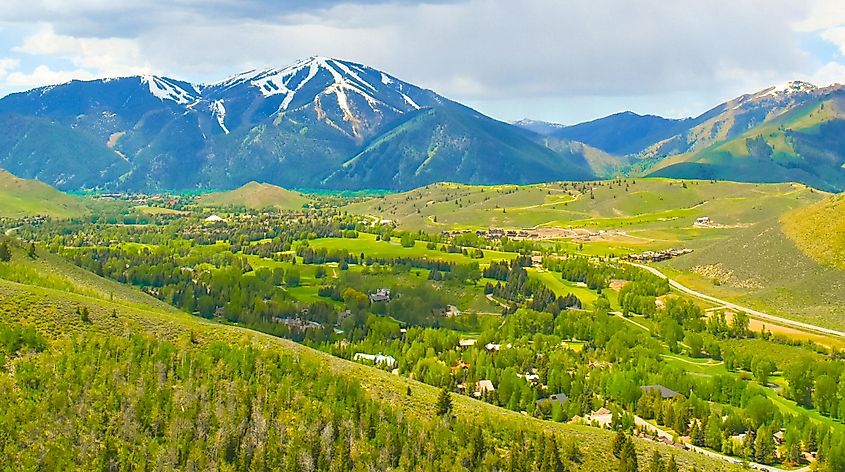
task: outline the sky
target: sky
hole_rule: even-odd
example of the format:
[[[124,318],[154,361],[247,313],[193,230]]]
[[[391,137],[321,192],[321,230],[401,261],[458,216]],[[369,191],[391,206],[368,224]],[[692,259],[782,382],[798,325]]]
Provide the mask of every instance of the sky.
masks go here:
[[[674,117],[695,116],[728,99],[791,80],[805,80],[820,85],[845,82],[845,0],[589,0],[435,0],[424,2],[405,0],[359,1],[305,0],[2,0],[0,7],[0,95],[70,80],[154,73],[197,83],[211,83],[247,69],[283,66],[315,54],[363,63],[471,106],[504,122],[527,118],[571,124],[623,111]]]

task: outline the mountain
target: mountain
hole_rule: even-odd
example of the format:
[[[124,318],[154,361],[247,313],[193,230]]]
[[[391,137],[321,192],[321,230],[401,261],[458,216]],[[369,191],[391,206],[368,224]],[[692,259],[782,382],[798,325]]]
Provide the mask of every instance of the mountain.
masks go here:
[[[581,155],[570,152],[560,153],[535,141],[532,136],[515,127],[489,118],[459,104],[449,103],[439,107],[424,109],[412,113],[398,125],[370,143],[360,152],[321,183],[332,188],[379,188],[383,187],[409,189],[440,181],[450,181],[475,184],[512,183],[522,184],[540,182],[562,175],[571,180],[588,180],[594,175]]]
[[[300,209],[311,200],[302,194],[269,184],[259,183],[252,181],[235,190],[224,192],[216,192],[200,196],[196,201],[200,206],[211,207],[240,207],[254,209],[275,208],[289,210]]]
[[[804,82],[791,82],[779,87],[771,87],[754,94],[744,95],[714,108],[695,120],[698,124],[684,132],[650,146],[640,155],[651,159],[652,165],[645,170],[648,175],[679,178],[724,179],[757,182],[797,181],[827,190],[840,191],[845,190],[845,86],[818,87]]]
[[[254,179],[290,188],[360,188],[361,184],[397,190],[441,180],[465,179],[466,183],[525,183],[551,179],[580,179],[593,177],[581,161],[553,152],[536,141],[530,133],[497,121],[439,95],[364,65],[332,58],[312,57],[283,68],[246,71],[214,84],[197,85],[166,77],[146,76],[71,82],[10,95],[0,100],[0,164],[20,176],[39,179],[63,189],[97,188],[132,190],[234,188]],[[491,158],[508,169],[506,173],[488,164]]]
[[[801,182],[824,190],[845,191],[845,86],[839,85],[820,87],[806,82],[792,81],[727,101],[694,118],[674,119],[625,112],[571,126],[563,126],[521,119],[516,125],[540,134],[549,142],[554,143],[554,139],[583,144],[607,153],[611,158],[604,157],[605,166],[590,166],[596,175],[608,177],[617,173],[687,179],[711,179],[753,182]],[[623,160],[612,156],[627,156]]]
[[[623,112],[588,122],[575,125],[562,127],[549,133],[553,137],[581,142],[611,154],[620,155],[638,154],[651,145],[680,133],[690,126],[694,120],[688,119],[681,120],[675,119],[669,119],[652,115],[641,115],[631,112]]]
[[[547,136],[565,127],[565,125],[543,121],[525,118],[511,123],[516,126],[533,132],[540,135]]]
[[[65,194],[39,181],[23,179],[18,178],[0,168],[0,217],[13,218],[41,215],[66,218],[83,215],[89,212],[83,201],[79,198]]]

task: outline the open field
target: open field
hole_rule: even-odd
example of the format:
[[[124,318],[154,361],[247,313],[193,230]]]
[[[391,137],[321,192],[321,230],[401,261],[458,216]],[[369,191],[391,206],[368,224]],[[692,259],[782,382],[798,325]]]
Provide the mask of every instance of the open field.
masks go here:
[[[387,258],[402,257],[407,257],[436,259],[463,264],[474,262],[481,264],[488,264],[493,261],[508,260],[515,258],[517,254],[498,251],[484,250],[484,258],[471,258],[459,253],[451,253],[443,252],[438,249],[426,249],[427,242],[416,241],[415,246],[407,248],[402,246],[398,240],[386,241],[377,241],[375,235],[360,232],[358,238],[351,239],[343,238],[326,238],[309,241],[309,245],[314,248],[323,248],[331,250],[345,250],[352,254],[358,255],[362,253],[367,256]]]

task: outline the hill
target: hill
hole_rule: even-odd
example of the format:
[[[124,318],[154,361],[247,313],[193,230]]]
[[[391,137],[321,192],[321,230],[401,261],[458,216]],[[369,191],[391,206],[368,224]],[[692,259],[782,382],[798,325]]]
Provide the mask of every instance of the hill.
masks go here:
[[[696,236],[717,235],[780,215],[787,211],[820,200],[824,195],[799,184],[776,184],[770,185],[704,181],[680,181],[665,179],[627,179],[601,182],[554,183],[523,186],[469,186],[457,184],[434,184],[403,193],[384,196],[348,206],[350,212],[371,215],[396,221],[402,228],[430,230],[504,228],[584,228],[594,230],[614,229],[660,239],[659,231],[669,230],[689,241]],[[697,217],[710,217],[714,228],[697,228],[692,225]]]
[[[845,270],[845,195],[835,195],[809,206],[795,210],[783,216],[782,220],[784,233],[806,254],[814,260],[822,264]]]
[[[259,183],[252,181],[237,189],[231,191],[206,194],[197,198],[197,204],[204,207],[237,207],[255,209],[275,208],[285,210],[293,210],[300,209],[310,201],[307,197],[297,192],[292,191],[270,184]]]
[[[79,198],[65,194],[44,183],[34,180],[21,179],[5,171],[0,168],[0,217],[14,218],[41,215],[64,218],[80,216],[89,212],[84,202]]]
[[[186,190],[207,188],[230,189],[254,180],[292,188],[360,189],[364,186],[398,190],[459,177],[469,183],[540,182],[549,178],[577,180],[594,177],[588,168],[572,164],[571,151],[563,157],[536,142],[533,133],[492,119],[444,97],[364,65],[333,58],[311,57],[284,67],[248,71],[209,85],[190,84],[176,79],[148,75],[66,83],[14,94],[0,99],[0,145],[0,164],[18,175],[42,180],[62,189],[100,189],[122,191]],[[506,172],[486,163],[489,154]],[[79,161],[78,152],[88,157]]]
[[[219,324],[161,307],[158,302],[139,292],[118,291],[107,297],[69,292],[59,288],[0,280],[0,332],[21,333],[20,342],[0,347],[14,369],[0,371],[0,388],[8,402],[0,428],[7,440],[6,459],[12,463],[41,468],[88,468],[93,464],[131,465],[165,461],[177,468],[251,463],[254,469],[291,469],[287,465],[305,460],[317,470],[329,470],[329,463],[341,462],[331,470],[349,470],[346,462],[385,468],[417,469],[410,464],[428,464],[435,470],[450,470],[456,460],[463,464],[458,470],[489,470],[490,465],[520,451],[513,444],[533,444],[538,436],[554,434],[563,450],[576,443],[577,455],[565,457],[571,467],[602,471],[616,470],[614,462],[606,460],[613,434],[598,429],[534,419],[459,395],[453,395],[454,418],[445,422],[434,413],[438,389],[373,368],[340,359],[293,342],[233,326]],[[647,463],[654,450],[675,454],[682,469],[733,470],[729,464],[692,453],[674,450],[657,442],[636,440],[640,463]],[[52,265],[57,278],[85,279],[84,284],[109,288],[114,284],[85,271],[68,273],[69,265],[39,252],[42,263]],[[74,439],[79,436],[105,445],[92,451]],[[16,249],[16,270],[34,263]],[[70,420],[80,408],[90,414],[85,422]],[[485,454],[470,440],[480,434]],[[526,451],[523,464],[532,463],[534,455]],[[136,297],[147,298],[151,305],[143,306]],[[441,446],[424,452],[419,445]],[[344,438],[352,437],[354,446],[348,448]],[[188,440],[200,433],[208,440]]]
[[[663,263],[684,274],[677,274],[678,280],[696,290],[755,309],[792,319],[840,330],[845,322],[845,271],[814,260],[789,236],[791,223],[782,224],[779,217],[771,217],[748,227],[737,230],[723,239],[702,244],[692,253]],[[784,217],[788,222],[796,215],[804,213],[805,209],[800,208]],[[818,203],[808,208],[818,207]]]

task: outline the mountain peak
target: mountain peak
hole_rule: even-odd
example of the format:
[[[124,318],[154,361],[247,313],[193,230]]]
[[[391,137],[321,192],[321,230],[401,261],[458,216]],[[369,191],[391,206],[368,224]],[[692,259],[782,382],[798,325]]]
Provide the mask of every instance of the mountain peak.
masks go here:
[[[788,96],[800,93],[811,93],[819,89],[814,84],[807,82],[795,80],[778,85],[770,87],[760,92],[760,96]]]

